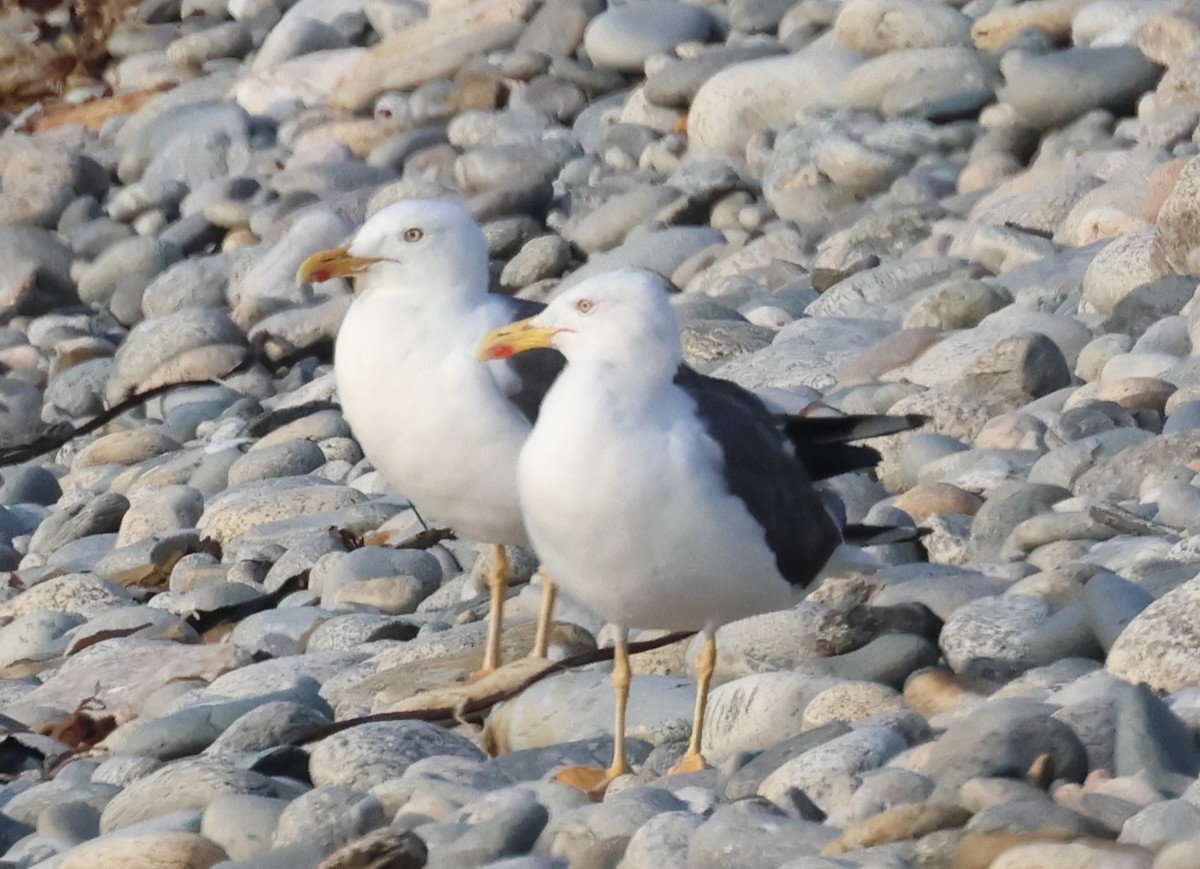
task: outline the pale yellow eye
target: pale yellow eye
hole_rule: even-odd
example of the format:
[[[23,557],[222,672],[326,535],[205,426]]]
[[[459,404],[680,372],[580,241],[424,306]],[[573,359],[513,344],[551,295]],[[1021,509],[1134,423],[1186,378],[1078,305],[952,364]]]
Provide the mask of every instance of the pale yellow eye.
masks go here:
[[[585,298],[578,301],[575,306],[578,311],[584,314],[590,313],[593,309],[595,303],[589,299]]]
[[[406,230],[403,235],[404,240],[407,242],[414,243],[420,241],[423,236],[423,230],[414,227]]]

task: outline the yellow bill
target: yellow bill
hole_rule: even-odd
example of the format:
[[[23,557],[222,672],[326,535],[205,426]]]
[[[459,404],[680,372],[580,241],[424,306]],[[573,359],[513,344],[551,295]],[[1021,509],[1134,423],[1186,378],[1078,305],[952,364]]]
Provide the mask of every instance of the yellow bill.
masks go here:
[[[351,276],[359,273],[381,260],[374,257],[359,257],[351,255],[346,246],[316,252],[304,260],[297,270],[296,279],[298,283],[313,282],[319,283],[337,277]]]
[[[553,337],[560,329],[533,326],[530,319],[525,319],[496,329],[485,335],[478,346],[477,359],[482,361],[508,358],[519,353],[534,349],[550,347]]]

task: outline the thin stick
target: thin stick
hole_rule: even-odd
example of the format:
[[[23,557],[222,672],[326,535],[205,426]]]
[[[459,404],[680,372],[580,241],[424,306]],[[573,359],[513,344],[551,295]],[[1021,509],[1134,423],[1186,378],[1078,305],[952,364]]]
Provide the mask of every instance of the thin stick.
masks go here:
[[[126,412],[141,406],[158,396],[178,388],[219,385],[219,380],[229,377],[248,369],[255,360],[254,354],[248,354],[238,365],[218,377],[196,380],[166,383],[128,397],[87,422],[64,431],[48,434],[29,444],[0,450],[0,468],[19,464],[64,446],[72,440],[100,428]]]
[[[386,721],[414,720],[435,723],[454,723],[459,717],[484,711],[496,704],[513,698],[536,683],[552,675],[589,664],[612,660],[615,652],[614,647],[606,647],[566,658],[527,678],[516,686],[457,706],[394,712],[377,713],[320,726],[294,740],[293,745],[303,745],[364,724]],[[695,632],[677,632],[658,638],[629,644],[628,649],[630,655],[660,648],[691,637]]]

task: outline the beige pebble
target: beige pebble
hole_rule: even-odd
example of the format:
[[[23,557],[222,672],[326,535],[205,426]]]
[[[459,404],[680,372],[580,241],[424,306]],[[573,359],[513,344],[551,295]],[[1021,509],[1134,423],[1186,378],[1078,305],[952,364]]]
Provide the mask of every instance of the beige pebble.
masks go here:
[[[182,449],[181,445],[155,427],[146,426],[139,428],[115,432],[101,437],[80,451],[72,464],[72,468],[82,468],[110,464],[131,465],[151,457]]]
[[[1121,846],[1099,840],[1063,843],[1051,843],[1039,842],[1020,845],[1005,851],[991,864],[991,869],[1149,869],[1153,864],[1153,855],[1141,848]]]
[[[359,159],[365,159],[375,147],[401,131],[396,122],[369,118],[337,121],[322,125],[306,132],[292,144],[293,151],[299,151],[312,144],[334,142],[347,146]]]
[[[942,338],[942,330],[931,328],[911,328],[898,330],[870,347],[846,365],[839,374],[838,387],[854,386],[876,381],[884,374],[894,369],[911,363]]]
[[[938,669],[930,668],[913,673],[905,682],[903,696],[905,705],[927,719],[969,702],[982,699],[981,695],[966,688],[962,681],[952,673]]]
[[[983,504],[983,500],[980,496],[948,483],[920,483],[895,498],[893,505],[909,514],[918,524],[932,514],[954,515],[953,514],[973,516]]]
[[[1135,43],[1146,57],[1162,66],[1171,66],[1190,52],[1200,43],[1200,21],[1194,13],[1189,16],[1183,7],[1177,11],[1160,13],[1151,17],[1140,26],[1135,36]]]
[[[882,713],[901,709],[903,705],[901,695],[890,687],[873,682],[853,681],[831,686],[816,694],[804,709],[801,723],[805,730],[812,730],[830,723],[855,721]]]
[[[1161,412],[1165,410],[1169,400],[1177,390],[1176,386],[1164,380],[1152,377],[1126,377],[1106,382],[1096,381],[1085,384],[1074,391],[1063,404],[1064,412],[1092,401],[1104,401],[1113,402],[1127,408],[1147,408]]]
[[[893,806],[872,817],[847,825],[840,836],[824,848],[822,853],[826,855],[838,855],[862,848],[867,848],[920,837],[938,830],[959,828],[970,819],[971,813],[960,806],[940,803],[913,803]]]
[[[106,837],[88,842],[69,852],[60,864],[60,869],[206,869],[226,859],[226,853],[213,842],[195,833],[181,832],[168,832],[128,836]]]
[[[1028,28],[1039,28],[1046,31],[1058,42],[1068,43],[1075,13],[1094,0],[1034,0],[1017,6],[997,9],[978,19],[972,27],[971,35],[977,48],[987,51],[998,49]]]
[[[1164,202],[1174,187],[1183,168],[1188,163],[1188,158],[1179,158],[1160,165],[1153,170],[1148,178],[1143,198],[1140,204],[1139,216],[1151,223],[1156,222]]]

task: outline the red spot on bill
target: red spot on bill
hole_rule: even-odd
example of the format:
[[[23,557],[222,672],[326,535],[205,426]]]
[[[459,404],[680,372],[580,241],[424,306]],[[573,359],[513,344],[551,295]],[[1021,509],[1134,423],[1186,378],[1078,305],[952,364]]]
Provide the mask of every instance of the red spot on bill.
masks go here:
[[[486,359],[492,360],[499,359],[506,359],[512,357],[515,353],[514,347],[509,344],[497,344],[488,348],[486,352]]]
[[[320,283],[329,280],[333,276],[331,271],[328,269],[318,269],[310,274],[310,281]]]

